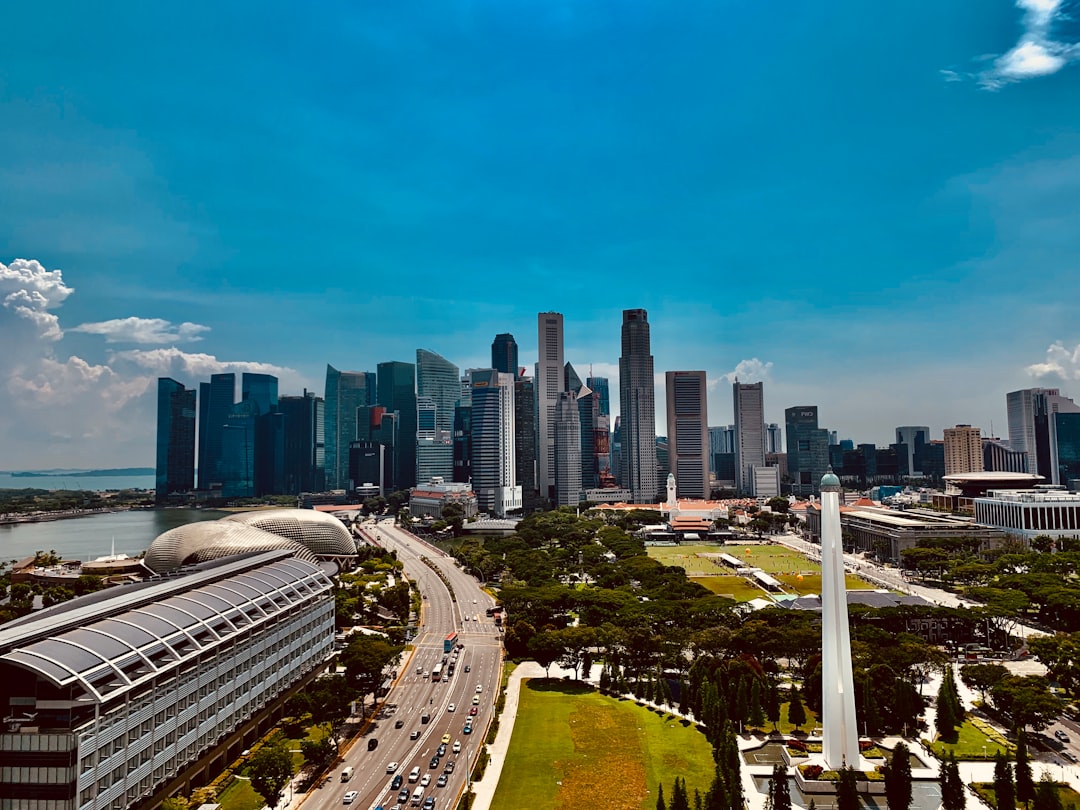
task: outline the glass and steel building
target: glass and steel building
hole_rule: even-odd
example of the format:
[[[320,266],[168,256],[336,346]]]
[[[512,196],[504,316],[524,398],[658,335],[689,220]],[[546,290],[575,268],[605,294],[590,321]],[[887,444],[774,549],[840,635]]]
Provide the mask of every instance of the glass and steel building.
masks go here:
[[[575,506],[581,501],[582,489],[582,428],[579,416],[577,393],[571,392],[561,392],[557,401],[554,424],[555,434],[555,506]],[[582,388],[578,390],[589,392]]]
[[[370,372],[357,372],[339,371],[328,364],[324,395],[325,405],[324,428],[326,486],[331,489],[346,489],[348,484],[348,460],[350,443],[360,438],[357,429],[357,408],[375,405],[376,375]]]
[[[665,378],[666,386],[667,428],[669,443],[669,459],[670,471],[676,476],[677,497],[707,500],[710,494],[709,475],[709,436],[707,422],[707,384],[705,371],[668,371]]]
[[[195,487],[196,389],[187,389],[180,383],[170,378],[159,378],[157,397],[156,469],[155,492],[157,502],[167,501],[170,495],[188,493]]]
[[[829,455],[829,432],[818,425],[818,406],[807,406],[796,406],[785,409],[785,428],[788,472],[792,479],[792,493],[798,495],[809,495],[817,492],[822,478],[827,472],[830,464]]]
[[[621,485],[632,492],[634,503],[653,503],[660,491],[656,445],[654,364],[651,352],[650,331],[646,310],[642,309],[624,309],[621,336],[620,376],[621,442]]]
[[[209,758],[275,700],[322,663],[332,651],[334,636],[334,584],[318,565],[295,558],[290,550],[275,550],[201,564],[178,575],[110,589],[49,608],[0,627],[0,697],[7,713],[0,737],[0,801],[11,810],[119,810],[153,804],[182,785],[184,774]]]
[[[472,371],[471,419],[472,453],[471,471],[473,488],[481,510],[497,517],[505,517],[507,513],[520,510],[522,506],[521,486],[516,483],[514,376],[488,369]]]
[[[492,367],[499,372],[513,374],[516,380],[520,378],[520,368],[518,364],[518,346],[513,335],[509,333],[497,334],[492,344],[491,351]]]
[[[417,410],[416,369],[413,364],[396,361],[390,361],[377,364],[377,404],[396,416],[397,424],[396,443],[394,447],[393,480],[390,490],[405,490],[416,485]],[[452,430],[452,422],[447,429]]]
[[[426,482],[436,476],[450,481],[453,477],[453,445],[454,411],[460,400],[460,380],[458,367],[436,353],[423,349],[417,349],[416,356],[417,432],[416,437],[417,448],[416,465],[418,482]]]
[[[227,422],[236,397],[236,379],[233,373],[213,374],[209,383],[201,383],[199,392],[198,453],[198,485],[201,490],[208,491],[216,487],[220,488],[222,481],[221,472],[222,446],[225,433],[224,426]]]
[[[302,492],[322,492],[326,487],[325,471],[324,402],[323,398],[305,390],[303,396],[282,396],[278,404],[284,420],[283,494],[298,494]]]
[[[735,421],[734,448],[736,472],[736,486],[740,493],[747,495],[755,495],[753,469],[765,466],[765,428],[763,398],[763,383],[739,383],[737,379],[733,384],[734,416]]]

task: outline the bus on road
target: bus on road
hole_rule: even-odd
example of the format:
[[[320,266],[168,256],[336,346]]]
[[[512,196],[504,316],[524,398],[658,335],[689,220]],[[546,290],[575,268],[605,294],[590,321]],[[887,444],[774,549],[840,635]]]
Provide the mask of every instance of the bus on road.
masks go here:
[[[442,663],[437,663],[432,670],[431,677],[432,682],[438,682],[441,680],[443,667]]]
[[[448,634],[444,640],[444,653],[448,653],[452,651],[457,643],[458,637],[458,633],[455,631]]]

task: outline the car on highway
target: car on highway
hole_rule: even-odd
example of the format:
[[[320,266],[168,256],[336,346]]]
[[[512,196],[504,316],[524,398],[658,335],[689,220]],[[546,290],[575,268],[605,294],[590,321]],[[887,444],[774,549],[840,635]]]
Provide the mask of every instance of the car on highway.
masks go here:
[[[415,740],[419,738],[421,733],[420,730],[413,730],[410,734],[410,740]]]
[[[475,690],[477,694],[478,694],[482,693],[483,689],[483,688],[482,684],[478,683]]]
[[[444,734],[442,738],[441,737],[441,742],[444,744],[448,744],[451,740],[451,736],[448,734]]]
[[[444,773],[448,774],[452,774],[455,768],[455,764],[456,764],[454,760],[449,760],[444,768]]]
[[[397,790],[401,788],[403,782],[403,778],[401,774],[396,774],[393,779],[391,783],[391,790]]]
[[[1067,734],[1061,730],[1056,730],[1053,735],[1060,741],[1064,742],[1068,742],[1069,738]]]
[[[1061,756],[1071,763],[1077,763],[1077,757],[1069,751],[1062,751]]]
[[[477,695],[474,695],[472,701],[473,705],[478,705],[480,701],[479,694],[475,694]]]
[[[471,666],[467,664],[464,667],[464,672],[468,673],[471,672]]]
[[[461,742],[456,740],[453,744],[452,750],[455,754],[460,752],[461,748]]]
[[[469,711],[469,716],[476,716],[478,713],[478,706],[472,706]]]
[[[447,747],[445,743],[439,745],[437,751],[437,755],[441,757],[445,755],[447,750]]]
[[[409,789],[403,789],[399,791],[397,799],[399,804],[404,804],[408,802],[410,795]]]
[[[438,769],[441,758],[437,755],[432,757],[429,763],[429,768],[433,770]]]
[[[450,703],[447,708],[447,712],[451,713],[455,712],[456,708],[456,704],[452,703]]]
[[[395,721],[394,727],[395,729],[399,729],[403,727],[404,725],[404,721],[403,719],[399,719]]]
[[[432,796],[428,796],[424,801],[422,808],[422,810],[434,810],[435,806],[435,798]]]
[[[446,786],[448,782],[448,776],[444,773],[439,776],[436,782],[436,787],[442,788]]]
[[[463,729],[463,734],[467,735],[471,735],[472,731],[472,729],[471,725],[465,725]]]
[[[420,781],[420,785],[423,787],[427,787],[431,782],[431,778],[430,774],[424,774]]]
[[[398,761],[393,761],[387,764],[386,771],[388,773],[394,773],[398,769],[399,765]]]
[[[343,804],[352,804],[355,800],[358,795],[358,791],[352,790],[345,793],[343,799]]]

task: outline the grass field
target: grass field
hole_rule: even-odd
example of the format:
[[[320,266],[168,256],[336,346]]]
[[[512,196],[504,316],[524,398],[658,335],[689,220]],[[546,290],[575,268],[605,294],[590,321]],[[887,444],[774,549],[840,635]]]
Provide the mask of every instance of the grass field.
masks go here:
[[[221,793],[217,798],[217,802],[221,805],[221,810],[260,810],[265,804],[261,796],[255,792],[248,780],[244,779],[234,779]]]
[[[500,779],[491,810],[556,810],[585,807],[597,810],[654,810],[659,782],[663,779],[665,794],[670,795],[675,774],[685,777],[691,796],[695,788],[704,793],[713,780],[712,752],[704,736],[689,724],[668,714],[653,712],[630,701],[614,699],[570,682],[531,680],[523,684],[518,713],[503,773],[514,777]]]
[[[1015,751],[1015,747],[994,730],[977,726],[968,718],[957,730],[957,741],[953,743],[944,742],[940,736],[931,745],[931,749],[940,758],[944,758],[950,751],[959,760],[976,760],[993,759],[1000,750],[1011,756]]]
[[[787,592],[801,595],[821,593],[821,570],[819,564],[808,559],[798,552],[781,545],[742,545],[686,544],[679,546],[651,546],[647,549],[650,556],[666,565],[683,567],[688,576],[718,595],[730,595],[737,601],[746,601],[767,595],[761,589],[736,575],[728,573],[731,569],[698,555],[726,553],[746,561],[746,565],[762,569],[783,583]],[[870,589],[875,587],[850,573],[846,577],[847,589],[852,590]]]

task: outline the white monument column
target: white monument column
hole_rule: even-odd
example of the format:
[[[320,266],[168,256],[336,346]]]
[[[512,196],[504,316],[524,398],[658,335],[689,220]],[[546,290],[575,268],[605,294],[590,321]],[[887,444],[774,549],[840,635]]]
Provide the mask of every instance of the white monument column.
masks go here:
[[[839,769],[846,766],[859,767],[859,749],[855,711],[851,654],[839,506],[841,489],[839,478],[830,471],[821,479],[822,655],[823,756],[829,769]]]
[[[675,476],[669,472],[666,482],[667,502],[667,509],[671,517],[677,516],[678,511],[676,492],[676,483]]]

